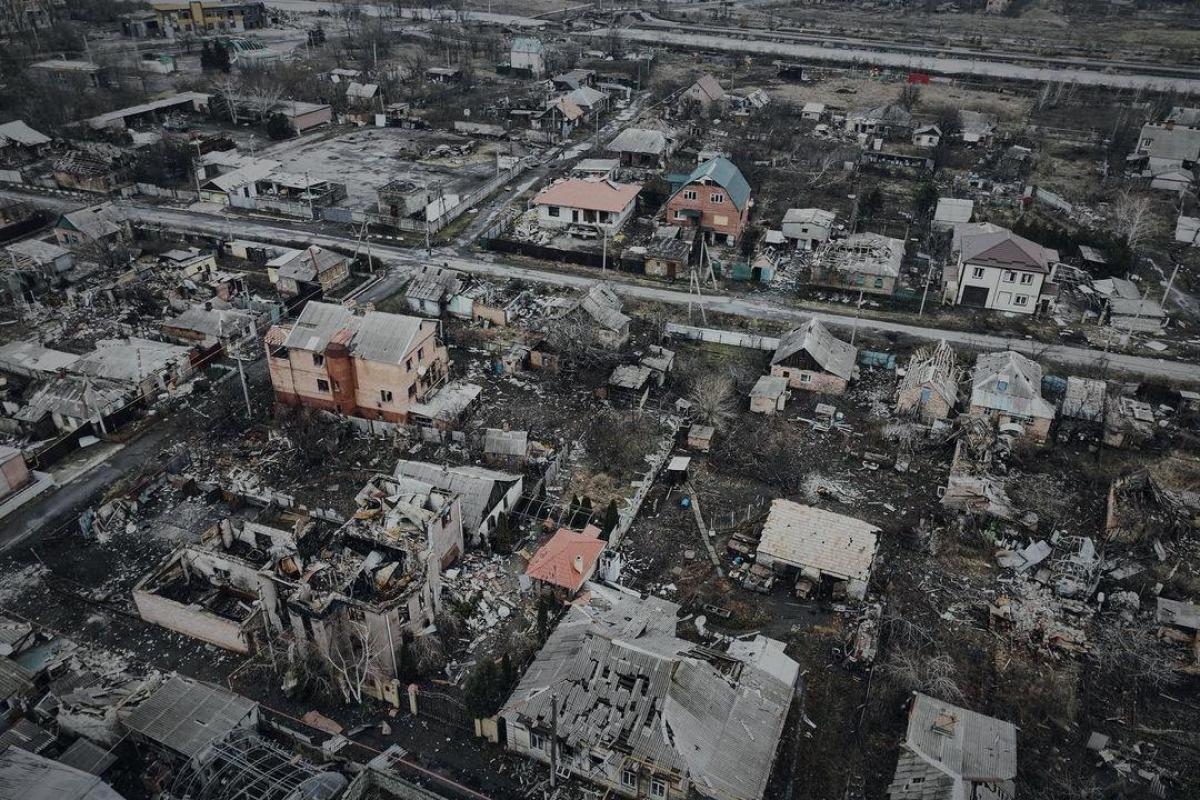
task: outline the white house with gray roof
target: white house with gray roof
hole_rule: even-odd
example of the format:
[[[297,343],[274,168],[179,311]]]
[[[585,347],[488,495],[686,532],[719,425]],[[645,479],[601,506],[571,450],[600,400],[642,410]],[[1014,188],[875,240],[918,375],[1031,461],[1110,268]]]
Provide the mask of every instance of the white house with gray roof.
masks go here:
[[[944,299],[954,304],[989,310],[1029,315],[1048,309],[1053,302],[1057,288],[1053,282],[1059,259],[1057,251],[1037,244],[1006,229],[987,224],[975,225],[955,225],[953,249],[957,263],[946,270]]]
[[[1043,371],[1038,363],[1014,351],[979,354],[972,376],[972,389],[969,404],[970,413],[989,417],[1001,426],[1013,423],[1020,425],[1033,441],[1044,442],[1048,436],[1050,425],[1055,416],[1055,406],[1042,397],[1041,386]]]

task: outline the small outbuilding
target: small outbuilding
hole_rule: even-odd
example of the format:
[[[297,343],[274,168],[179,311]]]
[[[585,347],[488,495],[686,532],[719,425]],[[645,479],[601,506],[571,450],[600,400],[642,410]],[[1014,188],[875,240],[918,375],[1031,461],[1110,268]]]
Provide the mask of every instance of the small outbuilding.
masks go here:
[[[797,571],[801,582],[796,585],[803,595],[824,586],[836,597],[843,596],[858,600],[865,598],[877,548],[879,528],[859,519],[782,499],[776,499],[772,503],[756,553],[756,563],[779,572]]]

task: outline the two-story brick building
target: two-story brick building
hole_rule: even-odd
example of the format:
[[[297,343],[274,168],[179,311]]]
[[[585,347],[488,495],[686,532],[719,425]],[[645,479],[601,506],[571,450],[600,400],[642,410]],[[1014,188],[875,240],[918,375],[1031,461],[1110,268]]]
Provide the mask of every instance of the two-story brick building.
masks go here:
[[[727,158],[717,157],[703,163],[690,173],[679,188],[671,195],[665,206],[665,216],[669,224],[701,228],[713,242],[718,238],[731,245],[739,238],[748,224],[751,202],[751,188],[739,169]]]
[[[445,381],[449,371],[448,351],[438,334],[438,321],[380,312],[358,315],[343,306],[310,301],[294,324],[273,326],[265,337],[268,365],[277,403],[323,409],[366,418],[406,423],[411,406],[429,401]]]

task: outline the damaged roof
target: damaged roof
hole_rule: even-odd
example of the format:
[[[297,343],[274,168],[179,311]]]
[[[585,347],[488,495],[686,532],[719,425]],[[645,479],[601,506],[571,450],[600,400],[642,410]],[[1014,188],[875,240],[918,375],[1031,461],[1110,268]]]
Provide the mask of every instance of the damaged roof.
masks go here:
[[[620,299],[607,283],[598,283],[591,286],[580,302],[579,307],[593,319],[596,323],[609,330],[616,332],[623,330],[629,324],[630,318],[622,312],[623,305]]]
[[[299,251],[289,260],[278,267],[278,276],[282,278],[290,278],[295,280],[308,282],[315,281],[319,275],[343,265],[347,260],[346,256],[334,251],[315,246],[311,246],[305,250]]]
[[[853,346],[834,337],[825,326],[814,318],[804,325],[784,335],[780,340],[771,361],[774,366],[802,350],[808,353],[824,371],[849,381],[853,374],[856,350]]]
[[[395,476],[415,479],[459,496],[462,508],[464,530],[477,530],[488,514],[503,497],[514,483],[522,479],[520,475],[469,465],[453,467],[403,459],[398,462],[394,471]]]
[[[525,457],[528,452],[528,432],[521,430],[505,430],[494,428],[487,428],[484,434],[484,454],[507,456]]]
[[[335,338],[347,347],[351,355],[365,360],[401,364],[411,351],[426,321],[417,317],[372,311],[360,316],[340,304],[309,301],[283,342],[284,347],[322,353]],[[436,322],[428,321],[428,325],[435,326]]]
[[[547,733],[550,729],[551,697],[559,698],[558,729],[561,742],[578,752],[601,746],[619,761],[628,757],[653,764],[656,770],[684,773],[699,794],[724,800],[759,800],[764,794],[795,687],[758,664],[701,648],[674,635],[679,606],[661,599],[621,597],[608,606],[570,607],[500,713],[511,722]]]
[[[955,800],[973,795],[969,784],[981,783],[992,784],[1007,791],[996,796],[1013,796],[1012,782],[1017,773],[1016,728],[1011,724],[916,692],[909,714],[908,728],[895,778],[887,790],[891,800]]]
[[[124,721],[125,728],[160,745],[190,758],[197,756],[212,743],[223,739],[236,729],[245,725],[257,711],[258,704],[244,697],[209,683],[175,676],[134,709]]]
[[[970,406],[993,410],[1017,416],[1053,419],[1055,412],[1054,406],[1042,398],[1041,392],[1042,368],[1038,363],[1014,351],[1002,351],[994,353],[985,353],[978,356],[973,374]]]
[[[123,800],[122,796],[94,775],[48,758],[28,752],[20,747],[10,746],[0,752],[0,797],[28,800]]]
[[[124,340],[108,339],[98,340],[93,351],[79,358],[73,370],[81,374],[114,381],[133,383],[168,370],[178,362],[188,362],[189,347],[133,337]]]
[[[759,555],[767,555],[777,561],[798,567],[812,569],[846,580],[868,581],[871,572],[880,528],[859,519],[782,499],[776,499],[772,503],[758,548]]]

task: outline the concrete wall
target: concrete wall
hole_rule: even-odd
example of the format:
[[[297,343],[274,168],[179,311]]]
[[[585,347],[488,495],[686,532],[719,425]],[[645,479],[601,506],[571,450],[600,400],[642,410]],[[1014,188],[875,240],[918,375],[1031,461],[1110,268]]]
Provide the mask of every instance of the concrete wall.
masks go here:
[[[133,598],[140,617],[146,621],[239,654],[248,655],[253,651],[249,631],[258,625],[260,611],[242,623],[220,617],[197,607],[183,604],[142,589],[134,589]]]

